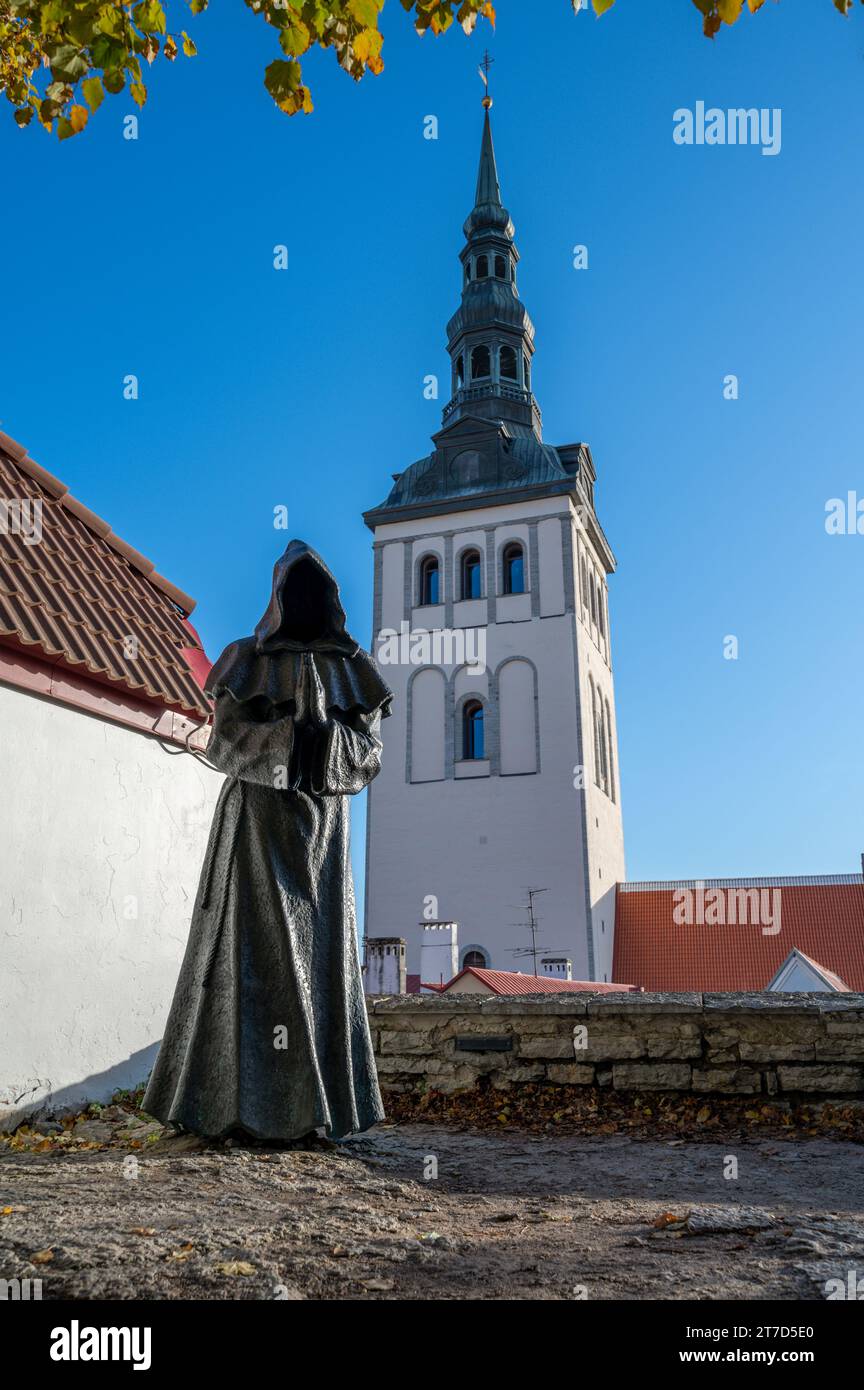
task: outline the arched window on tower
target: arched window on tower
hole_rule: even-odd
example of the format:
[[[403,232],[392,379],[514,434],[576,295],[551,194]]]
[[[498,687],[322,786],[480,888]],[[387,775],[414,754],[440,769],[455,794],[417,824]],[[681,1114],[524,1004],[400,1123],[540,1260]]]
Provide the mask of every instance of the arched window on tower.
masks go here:
[[[598,693],[598,735],[600,752],[599,782],[602,789],[608,795],[609,785],[608,746],[602,698]]]
[[[481,279],[488,278],[489,274],[489,260],[487,255],[482,255],[477,258],[476,265],[476,278]]]
[[[531,390],[531,366],[529,358],[527,354],[523,354],[523,376],[524,386],[526,390]]]
[[[609,783],[608,787],[609,795],[614,803],[616,799],[614,759],[611,720],[611,713],[608,699],[605,702],[605,709],[608,751],[609,775]]]
[[[502,380],[518,381],[517,353],[512,346],[505,345],[500,348],[499,363],[499,373]]]
[[[468,550],[462,554],[460,565],[460,599],[479,599],[482,594],[482,579],[481,558],[478,550]]]
[[[490,377],[491,371],[490,354],[489,347],[485,345],[478,345],[471,350],[471,382]]]
[[[589,675],[589,682],[591,701],[592,732],[594,749],[594,768],[595,782],[598,787],[602,786],[600,769],[601,765],[601,755],[599,733],[598,711],[596,690],[593,681]]]
[[[582,604],[587,613],[589,607],[589,596],[587,570],[584,554],[580,559],[581,588],[582,594]]]
[[[428,556],[423,559],[420,569],[420,582],[419,605],[424,606],[437,605],[440,601],[440,575],[438,558],[434,556]]]
[[[477,700],[468,700],[462,710],[463,758],[467,760],[482,760],[485,756],[484,721],[484,712],[482,703]]]
[[[469,282],[471,279],[471,260],[466,260],[464,268],[464,277],[466,282]]]
[[[486,968],[488,965],[488,958],[484,951],[477,949],[466,951],[463,959],[462,968],[470,967],[479,968]]]
[[[507,263],[506,258],[502,255],[496,255],[495,260],[495,277],[504,280],[508,279],[507,270]]]
[[[517,542],[511,542],[505,546],[502,557],[503,567],[503,594],[520,594],[525,592],[524,575],[524,552],[522,546]]]
[[[604,602],[603,585],[598,583],[597,594],[598,626],[601,637],[605,638]]]
[[[455,366],[455,389],[460,390],[464,385],[464,361],[463,356],[460,352],[456,359]]]
[[[593,573],[589,569],[589,585],[590,605],[591,617],[594,624],[597,624],[597,602],[595,581]]]

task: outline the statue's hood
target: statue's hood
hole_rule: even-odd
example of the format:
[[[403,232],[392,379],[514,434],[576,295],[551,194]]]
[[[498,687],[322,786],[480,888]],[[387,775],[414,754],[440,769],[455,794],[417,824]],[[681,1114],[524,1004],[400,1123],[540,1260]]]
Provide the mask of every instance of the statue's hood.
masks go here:
[[[346,616],[340,599],[338,583],[321,556],[304,541],[291,540],[274,567],[270,602],[255,630],[255,647],[258,652],[271,652],[279,649],[336,652],[352,656],[358,651],[358,644],[346,630]]]
[[[320,555],[303,541],[292,540],[274,567],[271,600],[253,636],[229,644],[215,664],[206,681],[205,690],[212,698],[227,690],[238,701],[265,699],[277,706],[292,701],[303,663],[312,659],[324,689],[327,708],[350,712],[356,709],[388,715],[392,694],[371,658],[348,633],[337,581]]]

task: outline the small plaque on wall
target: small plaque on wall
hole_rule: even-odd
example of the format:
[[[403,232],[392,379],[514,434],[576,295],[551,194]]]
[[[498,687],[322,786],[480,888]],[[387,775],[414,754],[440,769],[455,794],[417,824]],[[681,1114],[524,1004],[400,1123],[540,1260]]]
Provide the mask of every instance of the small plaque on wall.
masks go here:
[[[469,1035],[457,1037],[455,1045],[456,1050],[474,1052],[484,1052],[488,1051],[497,1052],[513,1051],[513,1034],[501,1036],[477,1035]]]

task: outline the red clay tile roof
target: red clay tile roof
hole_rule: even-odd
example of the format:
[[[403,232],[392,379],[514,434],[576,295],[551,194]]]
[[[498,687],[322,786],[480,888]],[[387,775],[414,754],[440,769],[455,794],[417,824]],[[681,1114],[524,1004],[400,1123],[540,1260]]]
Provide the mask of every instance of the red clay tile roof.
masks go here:
[[[505,972],[475,967],[465,967],[447,985],[434,987],[424,984],[424,988],[434,988],[440,992],[446,992],[458,980],[469,974],[481,980],[497,995],[544,994],[578,992],[606,993],[632,991],[635,986],[619,984],[560,980],[552,977],[525,975],[515,972]]]
[[[617,885],[613,974],[634,980],[648,991],[763,991],[794,947],[821,963],[823,968],[837,974],[852,991],[864,991],[864,878],[855,874],[818,877],[693,881]],[[774,935],[764,933],[761,925],[678,925],[673,918],[676,891],[698,888],[774,888],[780,891],[780,932]]]
[[[195,602],[156,573],[152,564],[113,533],[108,525],[71,496],[66,487],[27,456],[25,449],[0,431],[0,502],[42,501],[42,539],[30,544],[8,524],[0,530],[0,645],[42,656],[99,682],[133,691],[138,698],[202,717],[211,709],[199,682],[209,666],[196,632],[187,619]]]

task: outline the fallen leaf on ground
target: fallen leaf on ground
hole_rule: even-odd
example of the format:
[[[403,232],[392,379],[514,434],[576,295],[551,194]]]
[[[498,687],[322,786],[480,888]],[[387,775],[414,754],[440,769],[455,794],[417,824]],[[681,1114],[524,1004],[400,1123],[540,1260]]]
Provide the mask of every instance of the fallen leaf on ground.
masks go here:
[[[683,1223],[686,1219],[686,1217],[679,1216],[671,1212],[666,1212],[657,1217],[653,1223],[653,1228],[662,1230],[671,1225]]]
[[[38,1264],[44,1264],[53,1260],[54,1256],[53,1249],[47,1248],[33,1254],[30,1258],[33,1263]]]
[[[257,1271],[253,1265],[245,1261],[232,1261],[220,1262],[214,1266],[216,1272],[229,1276],[250,1276],[256,1274]]]

